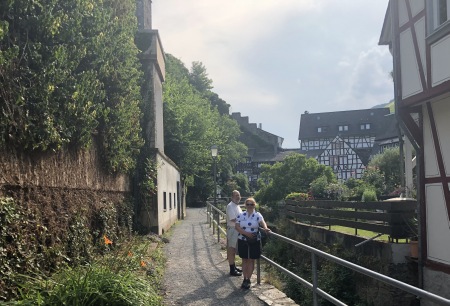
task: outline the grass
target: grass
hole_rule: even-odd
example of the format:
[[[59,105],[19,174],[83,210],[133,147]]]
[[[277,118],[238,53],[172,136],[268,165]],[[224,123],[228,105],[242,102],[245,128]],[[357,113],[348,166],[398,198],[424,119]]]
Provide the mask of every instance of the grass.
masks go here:
[[[48,277],[43,276],[35,277],[21,277],[24,281],[21,286],[21,300],[9,301],[8,305],[100,305],[123,306],[128,305],[157,306],[162,305],[162,299],[158,293],[160,289],[165,260],[160,247],[149,252],[151,241],[144,237],[135,237],[122,244],[107,246],[111,249],[103,256],[96,258],[91,264],[75,267],[67,267]]]
[[[355,230],[356,229],[347,227],[339,226],[331,226],[331,230],[334,231],[351,235],[355,235]],[[357,230],[358,236],[357,234],[358,237],[371,238],[377,235],[378,233],[370,231],[359,229]],[[373,240],[378,241],[383,241],[388,242],[389,240],[389,236],[387,235],[382,235]],[[399,239],[398,242],[401,243],[406,243],[406,239]]]

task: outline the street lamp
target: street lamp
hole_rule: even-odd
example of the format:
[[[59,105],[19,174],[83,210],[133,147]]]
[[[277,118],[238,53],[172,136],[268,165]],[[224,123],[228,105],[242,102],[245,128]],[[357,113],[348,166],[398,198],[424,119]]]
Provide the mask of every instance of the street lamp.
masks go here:
[[[211,145],[211,153],[213,160],[213,166],[214,184],[214,206],[216,206],[217,202],[217,187],[216,168],[216,161],[218,153],[218,147],[217,145],[213,145],[212,147]]]

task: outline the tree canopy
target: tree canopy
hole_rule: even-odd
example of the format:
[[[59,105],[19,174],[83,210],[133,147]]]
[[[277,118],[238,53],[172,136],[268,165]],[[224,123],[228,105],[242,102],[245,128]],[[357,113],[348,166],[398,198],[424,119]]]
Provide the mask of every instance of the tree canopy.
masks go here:
[[[309,191],[310,185],[315,179],[322,176],[326,178],[329,183],[336,183],[336,178],[331,168],[327,166],[319,164],[314,158],[307,158],[304,154],[292,153],[285,158],[283,162],[278,162],[271,166],[267,165],[262,165],[262,172],[258,181],[259,190],[255,196],[259,202],[270,204],[283,199],[289,194],[295,192],[306,193]]]
[[[192,82],[189,72],[180,60],[167,53],[166,74],[166,80],[163,88],[165,152],[180,168],[187,183],[191,186],[191,190],[197,189],[195,197],[203,199],[212,193],[211,185],[213,181],[211,171],[213,162],[210,149],[213,144],[219,146],[218,171],[226,173],[230,173],[236,161],[240,160],[247,152],[245,145],[237,140],[241,132],[237,123],[227,115],[221,115],[215,107],[211,107],[211,103],[200,89],[208,91],[207,87],[196,87]]]

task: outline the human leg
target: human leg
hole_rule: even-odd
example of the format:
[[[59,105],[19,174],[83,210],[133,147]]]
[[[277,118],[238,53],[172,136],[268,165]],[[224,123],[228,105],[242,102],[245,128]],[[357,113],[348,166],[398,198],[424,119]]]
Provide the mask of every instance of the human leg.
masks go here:
[[[228,226],[227,231],[227,258],[229,263],[230,271],[230,275],[233,276],[241,276],[242,274],[242,270],[236,268],[235,261],[236,252],[238,236],[238,232],[233,228]]]

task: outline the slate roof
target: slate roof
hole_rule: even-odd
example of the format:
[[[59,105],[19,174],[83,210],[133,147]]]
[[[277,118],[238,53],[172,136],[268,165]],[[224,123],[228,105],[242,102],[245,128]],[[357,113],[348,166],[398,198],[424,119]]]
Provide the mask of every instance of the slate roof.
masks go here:
[[[307,113],[301,115],[299,134],[298,139],[302,140],[320,138],[332,138],[338,135],[344,136],[351,136],[368,135],[375,136],[387,133],[386,128],[386,124],[390,118],[388,120],[384,117],[390,113],[389,108],[375,108],[373,109],[368,109],[318,113]],[[370,123],[371,126],[369,130],[360,130],[360,124]],[[339,125],[348,125],[348,131],[339,132]],[[326,129],[319,133],[318,131],[318,126]]]

